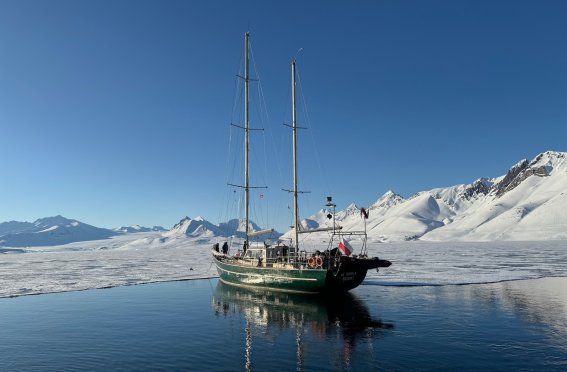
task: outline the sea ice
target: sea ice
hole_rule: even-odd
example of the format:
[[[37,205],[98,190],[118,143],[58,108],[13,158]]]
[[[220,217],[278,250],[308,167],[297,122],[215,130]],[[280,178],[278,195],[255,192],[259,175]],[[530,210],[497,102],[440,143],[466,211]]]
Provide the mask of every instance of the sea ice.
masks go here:
[[[5,249],[0,252],[0,297],[4,297],[90,289],[165,281],[208,278],[218,276],[210,255],[210,249],[214,240],[185,237],[168,238],[156,233],[136,233],[95,241],[82,242],[47,248],[43,247],[21,249],[12,254]],[[364,285],[449,285],[493,282],[559,276],[567,276],[567,241],[501,242],[446,242],[442,243],[424,242],[377,243],[369,244],[369,255],[393,261],[391,267],[368,273]],[[319,249],[327,248],[322,245]]]

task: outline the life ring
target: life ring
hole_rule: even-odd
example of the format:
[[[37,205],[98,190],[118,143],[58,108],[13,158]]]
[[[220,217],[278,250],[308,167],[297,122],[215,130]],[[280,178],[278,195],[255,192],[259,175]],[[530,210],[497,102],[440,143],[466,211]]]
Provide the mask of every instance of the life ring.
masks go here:
[[[315,266],[315,261],[316,261],[314,257],[309,257],[308,262],[309,267],[314,268]]]
[[[316,266],[318,267],[322,267],[323,261],[321,257],[319,256],[317,256],[315,260],[316,262]]]

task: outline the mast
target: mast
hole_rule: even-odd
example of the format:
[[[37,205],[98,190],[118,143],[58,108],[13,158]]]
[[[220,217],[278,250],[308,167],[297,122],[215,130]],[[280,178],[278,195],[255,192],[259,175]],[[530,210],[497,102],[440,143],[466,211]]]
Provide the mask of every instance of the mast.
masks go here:
[[[245,74],[244,78],[245,92],[245,159],[245,183],[244,187],[245,191],[245,243],[248,247],[249,233],[249,210],[250,206],[249,195],[249,32],[245,32]]]
[[[293,167],[294,187],[293,191],[294,197],[294,232],[295,236],[296,252],[298,251],[299,247],[298,241],[299,227],[298,195],[298,186],[297,163],[297,137],[296,114],[296,78],[295,59],[292,62],[292,118],[293,140]]]

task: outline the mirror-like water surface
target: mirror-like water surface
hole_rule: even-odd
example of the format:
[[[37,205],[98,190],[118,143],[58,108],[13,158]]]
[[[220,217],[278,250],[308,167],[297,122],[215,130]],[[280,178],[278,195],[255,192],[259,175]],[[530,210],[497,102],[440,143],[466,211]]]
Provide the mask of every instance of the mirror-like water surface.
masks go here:
[[[251,291],[225,285],[215,280],[198,280],[5,299],[0,299],[0,371],[130,370],[253,371],[274,370],[334,371],[339,370],[567,370],[567,278],[545,278],[532,280],[461,286],[403,287],[364,285],[344,296],[333,299]]]

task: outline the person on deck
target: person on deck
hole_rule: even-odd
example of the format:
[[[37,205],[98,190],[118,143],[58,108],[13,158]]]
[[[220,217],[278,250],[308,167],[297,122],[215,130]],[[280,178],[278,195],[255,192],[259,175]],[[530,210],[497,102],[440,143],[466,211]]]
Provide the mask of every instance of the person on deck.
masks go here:
[[[227,254],[228,252],[228,246],[227,242],[224,242],[223,246],[222,247],[223,254]]]

